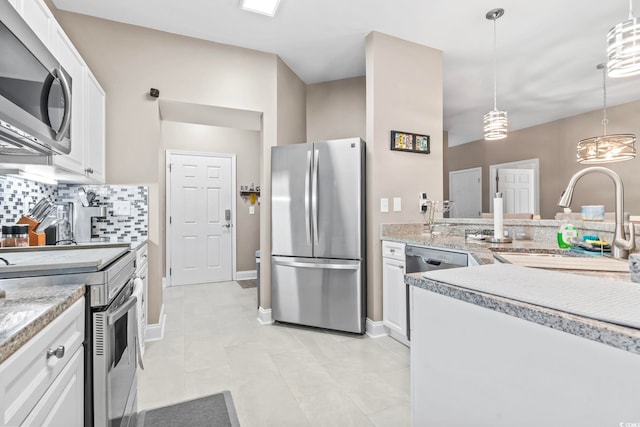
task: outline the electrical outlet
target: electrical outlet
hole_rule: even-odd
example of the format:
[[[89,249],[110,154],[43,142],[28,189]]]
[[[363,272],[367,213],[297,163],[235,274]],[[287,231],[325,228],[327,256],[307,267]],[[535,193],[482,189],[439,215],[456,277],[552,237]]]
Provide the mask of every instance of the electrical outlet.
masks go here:
[[[131,214],[131,206],[130,202],[126,201],[114,201],[113,204],[113,215],[116,216],[130,216]]]
[[[424,213],[427,211],[427,199],[428,201],[427,194],[423,192],[421,192],[419,198],[419,212]]]

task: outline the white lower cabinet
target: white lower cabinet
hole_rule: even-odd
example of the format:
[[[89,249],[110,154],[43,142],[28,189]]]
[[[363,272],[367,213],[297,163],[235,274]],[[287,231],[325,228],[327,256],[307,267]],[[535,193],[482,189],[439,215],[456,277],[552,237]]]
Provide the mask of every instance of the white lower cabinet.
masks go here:
[[[403,243],[383,241],[382,247],[383,255],[382,279],[383,287],[383,324],[387,332],[390,336],[406,345],[409,345],[407,334],[407,297],[406,286],[404,281],[405,269],[405,246]]]
[[[81,426],[83,422],[83,397],[84,393],[83,352],[79,348],[71,358],[61,373],[37,404],[23,424],[27,426]]]
[[[0,426],[82,426],[84,413],[84,346],[84,297],[66,310],[19,349],[0,365]]]
[[[640,421],[640,355],[496,311],[413,286],[413,298],[411,348],[411,391],[413,426],[480,426],[503,427],[578,426],[582,427],[637,426]]]

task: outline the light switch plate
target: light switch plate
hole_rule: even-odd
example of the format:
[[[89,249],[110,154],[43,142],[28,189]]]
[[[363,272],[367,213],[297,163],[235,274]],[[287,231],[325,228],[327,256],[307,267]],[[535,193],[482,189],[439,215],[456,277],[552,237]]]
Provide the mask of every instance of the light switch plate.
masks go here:
[[[130,202],[126,201],[114,201],[113,204],[113,215],[116,216],[130,216],[131,214],[131,206]]]
[[[384,213],[389,212],[389,199],[387,198],[381,198],[380,201],[380,212]]]
[[[255,213],[255,208],[252,204],[250,207],[249,205],[249,213],[250,215],[254,215]]]
[[[393,211],[396,212],[400,212],[401,210],[401,198],[399,197],[394,197],[393,200]]]

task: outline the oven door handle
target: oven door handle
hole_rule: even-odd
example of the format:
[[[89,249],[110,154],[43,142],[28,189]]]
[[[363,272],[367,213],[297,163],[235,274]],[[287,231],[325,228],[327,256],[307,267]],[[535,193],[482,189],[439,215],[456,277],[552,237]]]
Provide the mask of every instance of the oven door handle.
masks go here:
[[[127,312],[137,303],[137,297],[132,295],[127,301],[114,312],[107,316],[107,325],[112,325]]]

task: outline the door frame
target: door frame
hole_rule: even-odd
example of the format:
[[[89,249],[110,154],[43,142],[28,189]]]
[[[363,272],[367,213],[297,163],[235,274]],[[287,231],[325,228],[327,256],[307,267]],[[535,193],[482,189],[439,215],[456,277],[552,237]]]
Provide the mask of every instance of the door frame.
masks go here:
[[[498,168],[527,169],[532,169],[534,172],[534,215],[540,215],[540,189],[539,158],[530,159],[498,164],[489,165],[489,183],[490,187],[489,192],[489,200],[490,212],[493,212],[493,196],[496,191],[496,179]]]
[[[236,178],[236,154],[227,153],[205,152],[174,150],[166,150],[165,153],[165,270],[166,286],[173,286],[170,272],[171,262],[170,228],[171,190],[171,181],[170,168],[172,155],[181,155],[205,157],[219,157],[231,159],[231,191],[232,221],[233,227],[231,228],[232,246],[231,250],[232,270],[232,280],[236,280],[237,276],[236,261],[236,252],[237,248],[236,239],[236,231],[237,227],[236,218],[237,205]]]
[[[478,172],[478,176],[480,180],[480,213],[478,218],[482,218],[482,167],[476,167],[459,170],[449,171],[449,199],[451,199],[452,187],[452,176],[464,173],[474,172]]]

